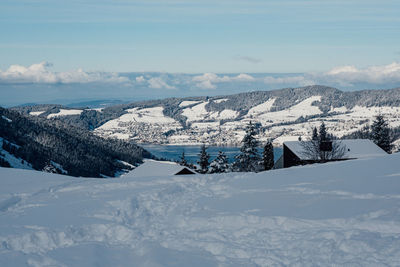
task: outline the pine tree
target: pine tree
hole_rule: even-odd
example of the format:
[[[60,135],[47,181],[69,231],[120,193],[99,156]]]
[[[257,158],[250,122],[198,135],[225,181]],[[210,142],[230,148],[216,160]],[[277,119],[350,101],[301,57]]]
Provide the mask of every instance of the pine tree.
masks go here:
[[[210,164],[210,173],[219,173],[228,172],[229,170],[229,164],[226,156],[224,152],[220,151],[219,150],[218,155]]]
[[[199,155],[199,161],[197,162],[200,166],[200,168],[199,172],[202,173],[206,173],[208,172],[208,168],[210,163],[209,162],[210,155],[207,153],[206,149],[207,149],[205,145],[203,144],[201,147],[201,149]]]
[[[246,128],[246,132],[244,137],[242,141],[242,146],[240,149],[240,154],[235,157],[234,168],[235,171],[246,172],[251,172],[258,171],[260,168],[259,164],[261,160],[257,150],[258,142],[255,138],[256,133],[254,125],[250,122]]]
[[[324,123],[325,122],[322,122],[319,129],[319,140],[322,141],[328,141],[329,139],[328,135],[327,134],[326,127]],[[314,137],[314,131],[313,133],[313,139]]]
[[[387,123],[382,115],[377,115],[379,116],[376,116],[371,127],[371,136],[374,143],[380,147],[385,151],[390,154],[392,148],[392,144],[390,134],[390,129]]]
[[[318,140],[319,139],[318,132],[317,128],[315,126],[313,129],[312,136],[312,140]]]
[[[186,152],[182,151],[182,155],[181,153],[179,164],[183,166],[188,166],[188,164],[185,158],[185,153]]]
[[[274,166],[274,154],[272,142],[269,140],[264,147],[263,154],[263,162],[264,170],[269,170],[273,168]]]

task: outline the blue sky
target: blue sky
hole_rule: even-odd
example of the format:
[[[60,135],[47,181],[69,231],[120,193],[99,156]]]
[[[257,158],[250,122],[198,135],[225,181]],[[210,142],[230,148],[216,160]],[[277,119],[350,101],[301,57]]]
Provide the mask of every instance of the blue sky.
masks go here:
[[[218,94],[220,88],[226,88],[221,93],[229,92],[230,84],[233,92],[237,91],[235,83],[244,81],[239,79],[218,80],[206,75],[202,82],[194,80],[188,86],[188,76],[180,76],[174,80],[159,73],[189,73],[201,75],[209,73],[232,73],[232,77],[243,74],[265,73],[260,79],[249,80],[245,89],[258,90],[322,83],[346,90],[400,87],[400,0],[346,0],[324,1],[282,0],[278,1],[258,0],[239,1],[235,0],[149,0],[145,1],[127,0],[68,0],[0,0],[0,89],[12,91],[11,87],[32,83],[39,88],[57,88],[46,93],[48,101],[57,97],[50,94],[57,91],[60,84],[67,84],[69,88],[86,88],[88,83],[100,83],[102,88],[131,88],[133,95],[147,86],[148,98],[154,92],[150,89],[176,89],[176,96],[185,88],[193,88],[190,94]],[[288,80],[279,80],[267,73],[296,73]],[[127,84],[121,85],[120,72],[135,72]],[[117,94],[107,94],[99,89],[92,96],[119,98]],[[145,72],[156,72],[142,81],[135,80]],[[160,96],[174,95],[170,90]],[[181,84],[170,85],[180,79]],[[24,90],[19,94],[22,102]],[[378,79],[373,77],[377,71]],[[149,80],[157,78],[157,82]]]
[[[339,65],[354,65],[361,67],[386,64],[400,60],[400,2],[383,0],[377,1],[364,0],[306,1],[265,1],[185,0],[146,1],[124,0],[109,1],[101,0],[91,1],[23,0],[1,0],[0,5],[0,33],[3,38],[0,46],[1,70],[13,64],[29,65],[44,61],[53,62],[55,71],[64,71],[79,68],[95,71],[114,71],[118,72],[153,71],[196,73],[201,72],[298,72],[324,71]]]

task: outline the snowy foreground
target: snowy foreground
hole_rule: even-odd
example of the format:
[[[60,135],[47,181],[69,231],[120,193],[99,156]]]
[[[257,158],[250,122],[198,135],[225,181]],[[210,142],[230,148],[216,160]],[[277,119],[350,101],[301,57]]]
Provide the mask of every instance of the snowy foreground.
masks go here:
[[[82,179],[24,170],[0,168],[0,266],[167,266],[271,266],[294,265],[302,266],[334,264],[353,266],[384,265],[400,266],[400,153],[372,159],[348,161],[286,169],[255,174],[234,174],[140,178],[127,175],[119,179]]]

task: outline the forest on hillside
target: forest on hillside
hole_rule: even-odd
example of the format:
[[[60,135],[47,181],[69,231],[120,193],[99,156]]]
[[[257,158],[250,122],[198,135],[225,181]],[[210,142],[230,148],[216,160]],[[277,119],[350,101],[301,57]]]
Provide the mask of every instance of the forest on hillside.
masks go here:
[[[18,158],[31,164],[33,169],[39,170],[48,169],[49,165],[54,165],[50,168],[60,173],[66,171],[68,175],[74,176],[91,177],[101,177],[108,176],[113,177],[123,170],[131,169],[131,165],[135,166],[142,162],[143,157],[153,157],[150,153],[133,143],[121,140],[113,139],[106,139],[93,135],[91,132],[80,127],[75,127],[59,120],[47,120],[43,118],[22,115],[18,112],[0,107],[0,136],[3,140],[2,149]],[[7,166],[6,160],[0,155],[2,159],[0,165]],[[62,166],[62,170],[57,166]]]

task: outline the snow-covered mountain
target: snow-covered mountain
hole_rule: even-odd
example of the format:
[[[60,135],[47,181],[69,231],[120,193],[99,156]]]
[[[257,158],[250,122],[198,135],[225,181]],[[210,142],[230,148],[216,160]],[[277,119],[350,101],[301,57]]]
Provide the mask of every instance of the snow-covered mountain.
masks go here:
[[[0,266],[311,266],[398,266],[400,251],[400,153],[374,158],[304,166],[258,173],[237,173],[184,176],[136,177],[129,173],[119,179],[82,179],[26,170],[0,168]]]
[[[221,145],[238,144],[242,138],[245,126],[251,121],[259,127],[261,141],[273,138],[275,143],[279,144],[286,140],[296,140],[300,136],[308,136],[312,127],[318,126],[323,119],[329,131],[339,137],[350,134],[370,124],[376,114],[384,115],[390,126],[394,128],[400,127],[400,88],[388,90],[370,90],[350,92],[344,92],[333,88],[322,86],[308,86],[299,88],[291,88],[272,91],[261,91],[216,97],[201,97],[177,98],[140,102],[101,109],[70,109],[59,106],[44,106],[22,107],[17,109],[31,115],[63,120],[73,124],[93,130],[98,136],[133,140],[139,143],[184,144],[204,143]]]

